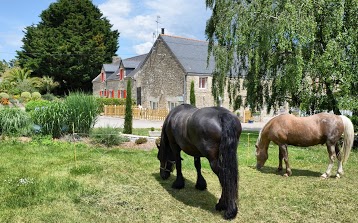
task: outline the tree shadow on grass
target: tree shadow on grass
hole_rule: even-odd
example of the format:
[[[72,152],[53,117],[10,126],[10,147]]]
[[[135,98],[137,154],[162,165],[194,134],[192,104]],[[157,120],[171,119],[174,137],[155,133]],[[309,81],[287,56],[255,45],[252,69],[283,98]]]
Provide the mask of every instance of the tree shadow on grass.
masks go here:
[[[164,180],[160,177],[159,173],[152,173],[153,176],[158,182],[172,197],[186,205],[203,209],[208,211],[214,214],[219,214],[221,213],[215,210],[215,206],[218,200],[214,195],[207,190],[202,191],[195,188],[195,182],[185,179],[185,187],[179,190],[171,187],[175,179],[173,175],[166,180]]]
[[[292,174],[290,177],[306,176],[307,177],[320,177],[322,173],[314,171],[301,169],[290,169],[292,170]],[[259,171],[266,174],[282,175],[285,173],[285,169],[281,170],[283,171],[279,171],[278,172],[277,167],[263,166]],[[254,166],[253,168],[255,168]]]

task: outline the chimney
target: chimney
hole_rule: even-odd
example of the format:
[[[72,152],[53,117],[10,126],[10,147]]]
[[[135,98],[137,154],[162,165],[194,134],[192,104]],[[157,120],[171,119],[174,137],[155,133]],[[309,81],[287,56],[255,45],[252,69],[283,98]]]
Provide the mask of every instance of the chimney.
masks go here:
[[[166,29],[162,28],[161,29],[161,34],[164,35],[165,34],[164,30]]]

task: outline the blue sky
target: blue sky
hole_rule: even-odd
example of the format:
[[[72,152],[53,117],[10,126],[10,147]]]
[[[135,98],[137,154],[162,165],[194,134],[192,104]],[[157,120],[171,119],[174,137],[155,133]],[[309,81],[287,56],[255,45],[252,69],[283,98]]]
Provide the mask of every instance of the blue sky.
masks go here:
[[[205,6],[205,0],[103,0],[92,0],[93,4],[97,6],[107,18],[113,26],[113,29],[117,29],[120,33],[119,42],[118,57],[126,58],[146,53],[149,51],[155,39],[156,34],[163,26],[166,34],[202,40],[206,40],[204,31],[207,19],[210,17],[211,13]],[[33,24],[38,24],[40,20],[39,16],[43,10],[47,9],[51,3],[58,2],[55,0],[0,0],[0,61],[4,60],[8,61],[15,58],[16,54],[16,50],[21,50],[23,34],[24,28]],[[157,19],[159,22],[157,31]]]

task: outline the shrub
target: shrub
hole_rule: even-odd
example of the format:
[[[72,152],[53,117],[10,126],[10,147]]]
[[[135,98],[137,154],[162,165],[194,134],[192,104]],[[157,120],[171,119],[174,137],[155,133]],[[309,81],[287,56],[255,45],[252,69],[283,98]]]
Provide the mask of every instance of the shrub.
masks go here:
[[[143,144],[147,142],[148,141],[147,138],[141,137],[135,140],[136,145],[137,144]]]
[[[0,95],[0,99],[6,98],[4,99],[9,99],[9,95],[7,93],[3,92],[1,92]]]
[[[354,126],[354,131],[357,132],[358,132],[358,116],[356,115],[352,115],[350,118]]]
[[[30,114],[34,123],[39,126],[39,130],[41,134],[46,135],[52,135],[53,138],[58,138],[68,131],[68,110],[66,104],[61,101],[54,101],[49,103],[46,107],[42,107],[38,109],[34,109]]]
[[[13,135],[17,136],[22,135],[28,135],[31,133],[31,129],[33,125],[30,117],[29,114],[24,111],[17,108],[5,108],[0,110],[0,130],[1,134],[6,135]]]
[[[104,98],[96,97],[96,99],[99,105],[99,110],[102,111],[103,111],[104,107],[104,105],[125,105],[125,103],[126,99],[122,98]]]
[[[31,93],[29,92],[22,92],[21,94],[21,98],[25,101],[29,101],[27,100],[31,99]]]
[[[94,125],[100,112],[99,109],[99,105],[97,101],[94,96],[85,94],[86,93],[75,92],[77,93],[72,93],[68,96],[66,98],[64,102],[68,110],[68,125],[71,127],[69,132],[73,131],[72,127],[74,128],[74,132],[88,134],[90,130]]]
[[[120,135],[119,129],[114,128],[110,127],[105,127],[101,128],[96,128],[91,130],[90,133],[90,139],[95,143],[102,144],[108,147],[115,146],[122,144],[124,142],[128,142],[129,140],[128,138],[123,136],[124,135]]]
[[[43,107],[47,107],[51,102],[44,100],[34,100],[32,101],[28,101],[30,102],[26,103],[25,107],[25,111],[27,112],[31,112],[36,109],[39,109]]]
[[[42,96],[41,95],[39,92],[34,92],[31,94],[31,98],[35,100],[37,100],[41,99]]]
[[[53,101],[58,99],[56,96],[50,93],[45,93],[47,94],[42,95],[42,97],[44,100]]]

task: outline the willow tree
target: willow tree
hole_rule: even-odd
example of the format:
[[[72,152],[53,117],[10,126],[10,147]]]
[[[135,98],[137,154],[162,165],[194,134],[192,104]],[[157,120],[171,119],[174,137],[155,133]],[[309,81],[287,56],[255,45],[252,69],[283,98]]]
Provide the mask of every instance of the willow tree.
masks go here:
[[[231,96],[231,103],[239,102],[238,90],[242,87],[246,88],[248,94],[244,105],[249,105],[252,110],[261,110],[265,105],[269,110],[278,108],[288,101],[290,106],[300,108],[308,112],[313,112],[319,110],[332,110],[339,115],[340,101],[351,100],[355,92],[358,68],[357,70],[357,36],[358,0],[352,0],[341,1],[335,0],[305,0],[301,1],[291,0],[284,1],[268,0],[247,1],[227,0],[206,0],[206,6],[212,10],[212,17],[207,21],[206,34],[209,40],[209,52],[214,54],[216,64],[213,81],[213,94],[222,96],[225,85]],[[244,78],[243,87],[239,82],[240,77]],[[230,81],[225,80],[230,76]]]

